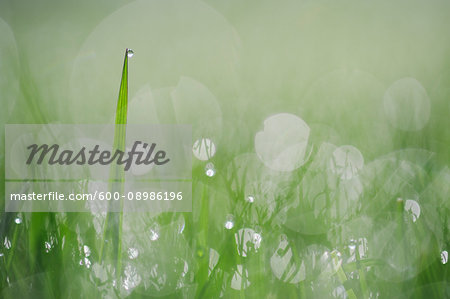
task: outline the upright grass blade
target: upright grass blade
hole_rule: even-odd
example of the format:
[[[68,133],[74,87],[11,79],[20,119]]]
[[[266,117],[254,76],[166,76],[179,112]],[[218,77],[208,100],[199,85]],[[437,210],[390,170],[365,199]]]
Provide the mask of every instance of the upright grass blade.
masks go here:
[[[121,81],[116,111],[113,151],[118,150],[124,152],[125,149],[128,100],[128,59],[132,51],[126,48]],[[123,212],[117,213],[107,213],[104,224],[103,237],[100,249],[99,259],[101,263],[104,256],[104,248],[105,240],[109,232],[112,240],[116,240],[110,249],[111,256],[117,259],[116,272],[116,276],[120,278],[121,268],[122,234]],[[112,164],[110,169],[109,186],[110,191],[122,193],[124,189],[124,181],[125,175],[123,165]],[[124,203],[120,200],[121,212]]]
[[[123,124],[127,124],[127,119],[128,97],[128,61],[129,53],[132,53],[132,50],[126,49],[123,66],[122,75],[117,106],[116,110],[116,114],[115,123],[117,125]],[[119,139],[118,133],[116,130],[115,135],[114,145],[116,146],[122,145],[124,148],[125,139]]]

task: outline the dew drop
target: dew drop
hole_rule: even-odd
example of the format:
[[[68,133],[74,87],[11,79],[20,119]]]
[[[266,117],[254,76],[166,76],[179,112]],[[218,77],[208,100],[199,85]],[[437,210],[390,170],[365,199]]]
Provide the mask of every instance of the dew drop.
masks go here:
[[[51,243],[46,241],[44,244],[44,246],[47,254],[52,248],[52,247]]]
[[[90,248],[86,245],[83,246],[84,255],[87,257],[89,257],[91,253],[91,252]]]
[[[254,196],[250,195],[246,197],[246,201],[250,203],[253,203],[255,199]]]
[[[16,217],[18,218],[15,218],[15,223],[17,224],[21,224],[22,223],[22,219],[20,217]]]
[[[56,242],[55,237],[51,235],[51,237],[50,235],[48,241],[44,242],[44,245],[46,253],[48,253],[53,249]]]
[[[5,237],[4,242],[5,243],[3,243],[6,249],[10,249],[11,247],[11,241],[7,238],[9,237]]]
[[[181,234],[182,234],[185,228],[185,223],[184,221],[179,225],[178,229],[178,233]]]
[[[87,269],[88,268],[89,269],[91,265],[91,261],[86,257],[85,259],[84,257],[84,263]]]
[[[130,259],[134,259],[138,257],[139,253],[138,249],[134,248],[129,248],[128,251],[128,255]]]
[[[159,235],[156,229],[150,229],[150,239],[151,241],[155,241],[159,239]]]
[[[447,264],[448,260],[448,251],[445,250],[441,252],[441,260],[442,264]]]
[[[131,49],[127,49],[127,56],[130,58],[134,56],[134,51]]]
[[[356,240],[352,239],[351,238],[348,246],[351,252],[353,252],[356,248]]]
[[[348,246],[349,253],[348,251],[349,257],[348,262],[352,262],[355,261],[356,257],[355,251],[356,249],[356,245],[357,243],[355,239],[350,239]]]
[[[205,167],[205,172],[208,177],[213,177],[215,175],[216,171],[213,164],[212,163],[208,163]]]
[[[227,221],[225,224],[225,228],[228,229],[232,229],[234,225],[235,224],[231,221]]]
[[[136,268],[130,265],[127,265],[124,270],[124,277],[122,286],[128,291],[134,288],[140,284],[142,280],[142,279],[138,272]]]
[[[234,216],[232,215],[228,215],[226,219],[225,226],[225,228],[229,230],[233,228],[234,226]]]

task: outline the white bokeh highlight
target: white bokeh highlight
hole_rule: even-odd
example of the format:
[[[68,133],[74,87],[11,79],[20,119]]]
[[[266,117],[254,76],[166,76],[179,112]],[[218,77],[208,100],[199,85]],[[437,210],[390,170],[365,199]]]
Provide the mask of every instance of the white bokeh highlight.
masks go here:
[[[423,129],[428,122],[430,115],[430,100],[427,92],[420,82],[413,78],[402,78],[391,85],[384,94],[384,111],[390,123],[398,129],[406,131],[417,131]]]
[[[268,167],[273,170],[290,172],[298,168],[306,162],[306,153],[310,131],[309,126],[299,117],[295,115],[286,113],[281,113],[269,117],[264,122],[264,129],[256,134],[255,139],[255,150],[260,160]]]
[[[213,141],[207,138],[202,138],[194,142],[192,150],[194,155],[197,159],[202,161],[206,161],[210,159],[215,155],[216,151],[216,147]]]
[[[358,149],[354,147],[349,145],[345,145],[337,148],[333,151],[332,156],[330,160],[330,165],[331,171],[342,179],[347,180],[351,179],[356,176],[359,171],[363,168],[364,164],[364,159],[361,153]]]

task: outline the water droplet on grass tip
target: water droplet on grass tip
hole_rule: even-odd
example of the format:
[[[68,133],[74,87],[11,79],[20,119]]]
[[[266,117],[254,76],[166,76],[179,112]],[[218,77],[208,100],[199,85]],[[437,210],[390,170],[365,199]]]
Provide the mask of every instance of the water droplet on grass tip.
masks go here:
[[[229,230],[233,228],[234,226],[234,220],[233,222],[234,218],[233,215],[228,215],[226,219],[225,226],[225,228]]]
[[[127,56],[130,58],[134,56],[134,51],[131,49],[127,49]]]
[[[253,197],[255,196],[250,195],[246,197],[246,201],[250,203],[253,203],[255,198]]]
[[[84,258],[79,261],[79,265],[82,266],[84,266],[89,269],[91,265],[91,261],[86,257]]]
[[[213,177],[215,175],[216,171],[213,164],[212,163],[208,163],[205,167],[205,172],[208,177]]]
[[[15,219],[15,223],[17,224],[21,224],[22,223],[22,219],[18,217],[16,218]]]
[[[348,246],[351,252],[353,252],[356,248],[356,241],[357,240],[351,239]]]

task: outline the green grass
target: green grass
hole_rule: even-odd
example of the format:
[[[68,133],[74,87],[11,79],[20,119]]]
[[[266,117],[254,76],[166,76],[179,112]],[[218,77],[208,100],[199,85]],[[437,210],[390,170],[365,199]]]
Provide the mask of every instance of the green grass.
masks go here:
[[[2,295],[6,298],[76,298],[80,297],[181,298],[271,298],[326,298],[335,296],[341,298],[386,298],[420,298],[426,295],[433,298],[443,298],[448,292],[448,269],[440,263],[439,252],[448,245],[448,189],[446,185],[449,173],[426,152],[417,150],[401,151],[393,155],[401,159],[386,158],[367,163],[359,176],[364,184],[364,192],[359,195],[357,203],[349,203],[347,195],[336,192],[344,182],[331,173],[326,165],[332,151],[322,151],[315,144],[307,163],[287,175],[266,169],[261,162],[238,164],[227,162],[235,153],[211,157],[217,172],[212,178],[205,175],[204,162],[195,162],[193,170],[193,213],[163,213],[159,215],[111,213],[2,213]],[[125,55],[116,113],[114,147],[123,150],[127,117],[128,56]],[[421,214],[415,223],[404,208],[405,202],[396,200],[408,186],[420,195]],[[250,180],[261,180],[256,191],[267,190],[254,195],[254,202],[245,201],[247,186]],[[123,169],[111,169],[111,178],[123,182]],[[228,215],[233,215],[233,227],[228,229],[224,226]],[[274,188],[263,189],[266,178],[275,183]],[[251,229],[249,240],[239,231],[244,228]],[[129,252],[137,248],[138,256],[132,260]],[[253,240],[256,230],[261,238],[260,244]],[[362,248],[362,237],[368,242],[368,251]],[[109,187],[121,191],[123,183]],[[350,254],[351,239],[355,239],[354,250]],[[152,240],[151,232],[157,232],[158,240]],[[284,237],[287,245],[277,248]],[[19,224],[15,223],[17,216],[23,221]],[[266,205],[273,199],[276,205]]]
[[[214,141],[218,151],[207,161],[192,160],[193,213],[0,213],[0,298],[359,298],[445,298],[450,296],[448,265],[441,262],[441,251],[450,249],[450,197],[448,91],[445,69],[450,66],[444,53],[450,48],[445,38],[449,23],[442,16],[446,10],[417,3],[406,7],[398,3],[341,5],[322,2],[302,6],[293,1],[288,5],[252,2],[247,9],[243,4],[206,1],[222,13],[242,39],[242,57],[235,78],[225,71],[231,59],[198,61],[191,62],[194,42],[188,39],[186,50],[173,41],[183,44],[183,39],[173,39],[168,44],[153,42],[158,36],[150,33],[153,52],[140,51],[131,59],[125,54],[124,61],[107,61],[114,73],[88,68],[92,61],[103,61],[95,42],[97,38],[109,32],[108,26],[101,26],[80,49],[96,48],[98,56],[81,66],[112,79],[106,83],[97,78],[78,94],[105,96],[79,98],[74,110],[60,114],[57,103],[66,99],[46,93],[51,86],[58,91],[64,87],[45,81],[46,67],[38,77],[27,54],[20,50],[20,96],[9,119],[11,123],[77,122],[79,118],[106,121],[108,112],[115,112],[115,148],[123,148],[126,124],[143,120],[129,118],[133,98],[141,83],[156,82],[151,97],[145,98],[158,116],[175,123],[179,112],[194,116],[194,137],[204,136]],[[269,115],[286,112],[302,117],[311,129],[304,165],[289,172],[272,171],[256,156],[254,138]],[[423,85],[431,100],[430,120],[422,130],[411,132],[401,130],[383,116],[382,105],[384,93],[393,83],[406,76],[415,77]],[[343,180],[329,169],[336,147],[347,144],[357,147],[364,157],[364,167],[358,171],[357,180]],[[205,23],[217,19],[208,5],[196,18],[189,16],[196,37]],[[193,79],[184,82],[189,88],[178,90],[179,96],[188,95],[177,103],[170,98],[177,85],[178,75],[191,70]],[[201,83],[218,99],[220,116],[208,105],[198,106],[209,94],[200,88]],[[111,169],[111,177],[120,181],[110,189],[122,190],[123,170]],[[413,199],[421,206],[417,221],[406,208]],[[171,32],[162,15],[157,26],[143,29]],[[120,40],[123,31],[116,32],[115,19],[107,19],[113,35]],[[178,65],[170,60],[180,56],[190,62],[172,72]],[[215,175],[210,177],[205,174],[206,163],[214,163]],[[268,41],[255,34],[256,28],[262,28]],[[171,15],[174,28],[185,23]],[[211,36],[222,26],[212,23]],[[55,57],[74,57],[73,52]],[[225,66],[215,73],[213,65]],[[139,78],[133,70],[149,77]],[[245,200],[250,194],[255,198],[253,202]],[[7,157],[1,156],[2,170]],[[158,90],[159,85],[172,87]],[[116,88],[120,78],[119,97]],[[131,79],[128,86],[128,65]]]

